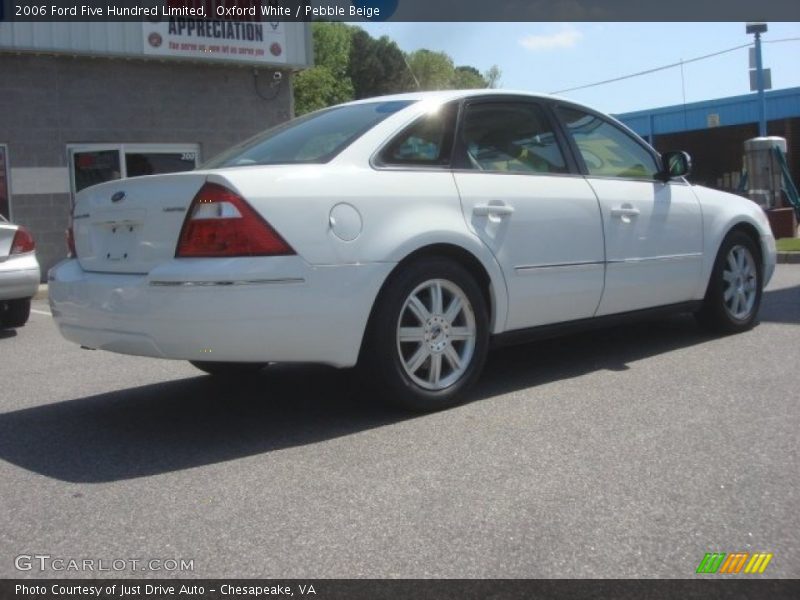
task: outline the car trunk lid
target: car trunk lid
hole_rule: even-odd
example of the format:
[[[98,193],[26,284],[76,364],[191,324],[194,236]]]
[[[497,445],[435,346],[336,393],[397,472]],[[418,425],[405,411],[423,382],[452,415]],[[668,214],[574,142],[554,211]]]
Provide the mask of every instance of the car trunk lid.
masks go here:
[[[8,258],[13,241],[17,228],[16,226],[0,221],[0,261],[4,261]]]
[[[73,228],[77,257],[83,269],[87,271],[122,273],[146,273],[159,263],[174,257],[178,238],[188,209],[193,199],[205,182],[207,174],[201,171],[175,174],[151,176],[109,182],[88,188],[77,195],[73,216]]]

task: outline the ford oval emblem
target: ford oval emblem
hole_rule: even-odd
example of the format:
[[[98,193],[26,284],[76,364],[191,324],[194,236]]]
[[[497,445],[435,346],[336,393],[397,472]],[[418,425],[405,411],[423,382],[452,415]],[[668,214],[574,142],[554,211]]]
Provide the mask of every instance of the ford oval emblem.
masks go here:
[[[125,199],[126,195],[127,194],[123,191],[119,191],[114,194],[111,198],[112,203],[116,203],[120,202]]]

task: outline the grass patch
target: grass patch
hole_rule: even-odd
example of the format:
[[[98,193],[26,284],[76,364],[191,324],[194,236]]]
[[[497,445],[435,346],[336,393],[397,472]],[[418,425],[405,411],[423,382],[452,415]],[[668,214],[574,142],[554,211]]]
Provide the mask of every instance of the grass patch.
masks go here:
[[[784,252],[800,252],[800,238],[783,238],[776,241],[777,250]]]

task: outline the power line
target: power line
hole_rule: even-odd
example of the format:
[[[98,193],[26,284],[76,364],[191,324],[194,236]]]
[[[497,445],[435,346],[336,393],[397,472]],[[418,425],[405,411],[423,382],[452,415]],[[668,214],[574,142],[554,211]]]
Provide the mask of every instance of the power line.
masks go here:
[[[553,94],[558,94],[580,90],[607,84],[641,76],[673,68],[680,67],[688,63],[696,62],[728,53],[747,47],[753,46],[752,42],[705,55],[650,69],[606,80],[584,85],[551,92]],[[778,43],[796,41],[800,41],[800,37],[793,37],[774,40],[762,40],[762,43]]]
[[[679,67],[684,64],[692,63],[735,51],[753,45],[748,43],[709,54],[654,68],[618,77],[584,85],[551,92],[553,94],[558,94],[580,90],[607,84],[641,76],[669,69]],[[790,41],[788,40],[774,40],[777,41]]]
[[[762,44],[776,43],[785,42],[796,41],[800,41],[800,37],[795,37],[793,38],[786,38],[774,40],[763,40],[762,38]]]

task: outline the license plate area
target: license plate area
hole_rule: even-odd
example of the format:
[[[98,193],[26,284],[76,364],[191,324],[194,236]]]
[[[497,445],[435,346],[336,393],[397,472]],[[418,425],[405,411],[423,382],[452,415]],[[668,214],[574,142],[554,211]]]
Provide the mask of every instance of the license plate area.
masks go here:
[[[94,229],[94,237],[97,243],[94,247],[98,249],[97,254],[99,259],[111,262],[123,262],[133,259],[141,236],[142,223],[130,220],[123,220],[119,221],[112,221],[95,224]]]

